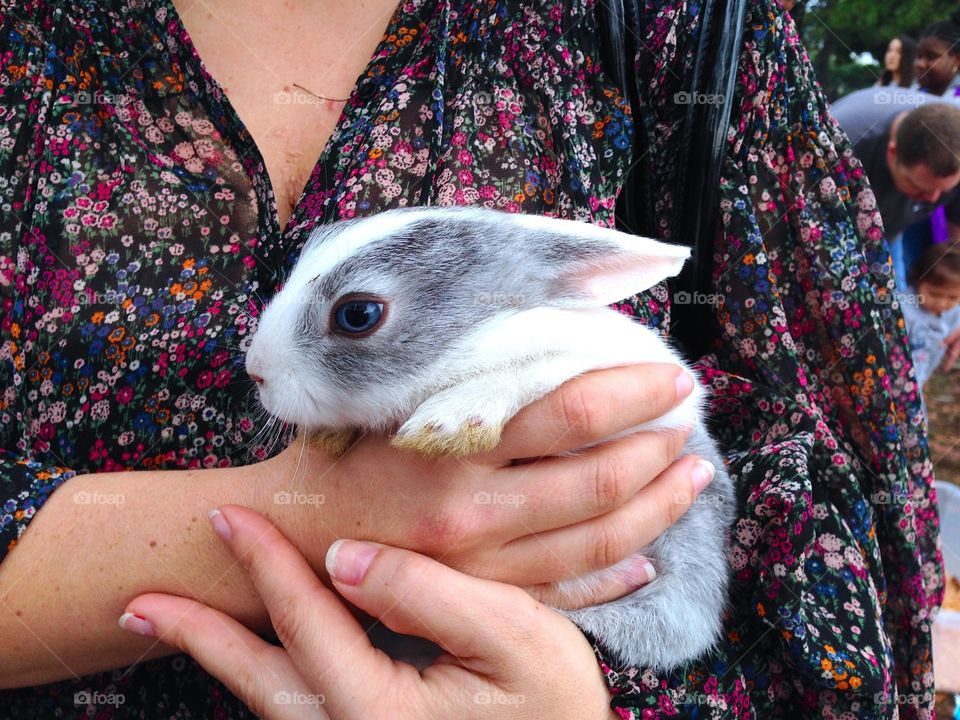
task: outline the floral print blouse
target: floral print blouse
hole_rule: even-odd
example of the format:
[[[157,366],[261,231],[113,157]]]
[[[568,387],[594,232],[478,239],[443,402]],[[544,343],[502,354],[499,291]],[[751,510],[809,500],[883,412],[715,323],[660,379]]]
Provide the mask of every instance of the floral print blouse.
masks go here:
[[[674,240],[674,185],[683,108],[674,96],[689,89],[702,6],[680,0],[641,1],[635,112],[602,65],[595,0],[404,0],[355,88],[287,226],[281,229],[263,160],[221,89],[205,70],[170,0],[2,0],[0,18],[0,553],[12,550],[45,500],[73,474],[127,469],[178,469],[255,462],[268,451],[255,443],[254,401],[238,357],[262,303],[276,288],[312,227],[405,204],[474,204],[613,225],[616,199],[631,166],[644,175],[655,235]],[[711,305],[716,342],[698,366],[712,393],[711,416],[740,494],[729,556],[735,579],[724,636],[712,654],[670,673],[619,667],[597,646],[616,711],[625,718],[932,718],[930,623],[943,591],[935,502],[925,427],[875,200],[848,139],[833,120],[791,23],[776,0],[750,0],[723,166]],[[0,694],[5,717],[248,718],[251,712],[189,658],[181,655],[117,671]],[[623,301],[620,309],[670,334],[669,297],[666,286]],[[126,702],[86,706],[122,693]]]

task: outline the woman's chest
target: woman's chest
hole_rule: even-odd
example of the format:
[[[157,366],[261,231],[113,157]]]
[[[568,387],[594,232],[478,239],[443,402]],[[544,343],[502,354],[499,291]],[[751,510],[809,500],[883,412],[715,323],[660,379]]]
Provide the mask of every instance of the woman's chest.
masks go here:
[[[180,13],[181,20],[207,72],[220,87],[252,138],[252,151],[260,154],[276,201],[279,226],[284,228],[341,116],[343,108],[375,52],[396,9],[396,0],[375,0],[357,5],[334,3],[284,3],[282,10],[260,3],[230,4],[229,11],[215,12],[223,3],[211,0],[212,11]]]
[[[324,100],[312,96],[292,85],[286,85],[267,99],[252,97],[237,101],[238,111],[255,142],[263,161],[276,204],[278,227],[285,227],[318,162],[340,116],[343,103]],[[247,94],[237,92],[234,97],[242,97]],[[267,107],[274,104],[278,107]]]
[[[300,81],[286,62],[271,64],[253,79],[240,77],[242,65],[225,62],[218,72],[254,143],[240,134],[230,111],[192,70],[181,79],[170,65],[171,89],[105,107],[56,104],[36,131],[39,143],[14,144],[7,152],[19,164],[32,167],[29,215],[36,233],[0,235],[0,298],[5,304],[0,411],[26,428],[22,441],[40,449],[58,440],[60,454],[71,455],[93,434],[123,446],[151,448],[159,463],[224,462],[254,428],[241,356],[258,314],[312,226],[410,204],[480,204],[505,210],[608,222],[629,153],[629,119],[622,100],[597,73],[576,75],[571,64],[592,35],[566,36],[562,46],[546,41],[524,55],[496,52],[496,43],[468,39],[454,48],[442,38],[459,37],[443,18],[425,14],[396,22],[380,53],[346,106],[325,106],[313,96],[327,89]],[[282,235],[270,211],[270,184],[281,204],[295,205],[293,222]],[[526,27],[514,26],[503,34],[516,37],[510,47],[530,44]],[[104,84],[101,95],[113,98],[121,89]],[[69,419],[69,432],[53,430]]]

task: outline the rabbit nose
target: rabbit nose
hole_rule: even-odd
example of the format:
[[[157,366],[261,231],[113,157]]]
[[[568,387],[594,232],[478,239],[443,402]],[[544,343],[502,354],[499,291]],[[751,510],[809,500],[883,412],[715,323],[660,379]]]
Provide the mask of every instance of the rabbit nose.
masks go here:
[[[263,377],[260,376],[252,373],[248,373],[250,377],[258,386],[263,385],[264,381]]]

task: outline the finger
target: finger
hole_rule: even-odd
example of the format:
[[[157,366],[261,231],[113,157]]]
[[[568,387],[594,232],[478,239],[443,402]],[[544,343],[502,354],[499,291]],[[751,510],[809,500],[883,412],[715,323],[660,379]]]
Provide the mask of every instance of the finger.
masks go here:
[[[642,432],[583,452],[577,456],[541,459],[529,464],[500,470],[505,482],[496,489],[476,491],[463,501],[472,501],[483,512],[482,523],[488,533],[505,547],[497,557],[477,557],[484,564],[457,566],[470,574],[511,584],[528,585],[534,582],[551,582],[565,576],[544,574],[551,572],[543,566],[543,548],[539,543],[513,544],[538,533],[547,534],[558,529],[568,530],[586,521],[603,516],[628,502],[664,472],[674,462],[684,445],[689,432],[679,430]],[[449,516],[466,516],[460,508],[450,508]]]
[[[334,717],[351,717],[359,714],[357,707],[361,700],[370,700],[369,685],[399,685],[393,661],[372,647],[362,628],[340,600],[322,584],[301,554],[271,523],[254,511],[240,506],[229,505],[219,508],[219,516],[226,524],[220,529],[216,513],[211,519],[221,536],[247,571],[269,614],[274,628],[296,667],[300,669],[311,686],[322,690],[326,698],[325,708]]]
[[[693,391],[693,377],[677,365],[657,363],[646,363],[591,372],[569,381],[545,397],[521,410],[505,427],[499,446],[489,454],[491,458],[506,461],[517,458],[542,457],[576,449],[662,416]]]
[[[643,432],[586,450],[574,456],[544,458],[502,470],[493,493],[475,492],[473,500],[480,503],[488,500],[494,509],[510,512],[510,504],[497,501],[516,495],[518,513],[514,513],[513,522],[504,527],[508,540],[577,523],[601,515],[621,506],[665,470],[680,454],[691,431],[684,428]]]
[[[712,464],[695,456],[685,456],[673,464],[622,506],[604,515],[576,525],[518,539],[504,546],[495,559],[499,566],[510,568],[522,566],[526,574],[523,584],[530,585],[581,576],[593,571],[610,567],[649,544],[677,521],[689,508],[702,489],[694,485],[693,472],[698,466],[712,473]],[[530,564],[530,558],[536,558],[536,563]]]
[[[656,576],[655,568],[648,558],[640,556],[630,559],[629,566],[620,572],[599,574],[579,592],[574,597],[568,592],[561,592],[557,583],[540,584],[525,588],[528,593],[538,601],[552,607],[566,609],[578,609],[608,603],[626,596],[652,581]]]
[[[574,525],[602,515],[626,503],[668,467],[679,455],[689,434],[686,430],[672,429],[663,431],[646,431],[587,450],[575,456],[540,459],[525,465],[500,469],[493,483],[449,496],[440,517],[452,518],[451,523],[438,523],[437,527],[457,535],[456,521],[475,516],[471,522],[483,527],[487,537],[503,546],[520,538]],[[529,575],[540,563],[539,552],[516,557],[511,564],[501,562],[489,563],[490,557],[477,556],[477,564],[457,565],[460,569],[472,575],[523,586],[529,583]]]
[[[122,628],[154,637],[189,654],[208,672],[218,678],[258,716],[278,720],[296,720],[300,718],[328,718],[322,707],[324,698],[309,689],[283,649],[270,645],[230,616],[192,600],[175,596],[152,593],[137,597],[128,606],[120,621]],[[150,627],[142,625],[145,620]]]
[[[557,632],[565,620],[536,602],[520,588],[464,575],[438,562],[407,550],[358,541],[343,540],[333,543],[327,557],[327,569],[337,589],[344,598],[397,632],[425,638],[439,645],[469,670],[491,677],[512,677],[520,673],[519,661],[536,655],[535,641],[538,636],[549,637]]]
[[[668,467],[681,451],[689,434],[687,430],[671,429],[660,431],[646,431],[586,450],[575,456],[543,458],[521,466],[505,467],[481,476],[482,482],[445,490],[437,510],[408,529],[407,536],[412,548],[435,548],[429,554],[443,560],[451,549],[480,531],[493,548],[536,533],[577,524],[621,506]],[[530,566],[538,564],[539,558],[533,555],[511,567],[503,563],[490,564],[490,553],[476,553],[448,563],[469,574],[512,584],[527,585]]]

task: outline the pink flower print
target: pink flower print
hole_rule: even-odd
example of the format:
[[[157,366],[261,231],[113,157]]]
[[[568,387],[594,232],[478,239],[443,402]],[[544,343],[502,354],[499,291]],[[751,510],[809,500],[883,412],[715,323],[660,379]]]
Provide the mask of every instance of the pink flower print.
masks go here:
[[[193,120],[192,125],[195,132],[199,135],[208,135],[214,132],[215,128],[213,124],[208,120],[200,118],[202,119]]]
[[[658,706],[662,716],[672,717],[677,715],[677,711],[675,706],[669,696],[663,694],[658,696]]]
[[[215,152],[213,144],[210,139],[204,138],[196,141],[193,146],[198,156],[208,161],[213,156]]]
[[[185,160],[195,156],[195,149],[192,143],[188,142],[181,142],[176,145],[173,152],[181,158]]]
[[[8,287],[13,284],[15,265],[12,257],[4,255],[5,256],[0,256],[0,286]]]

